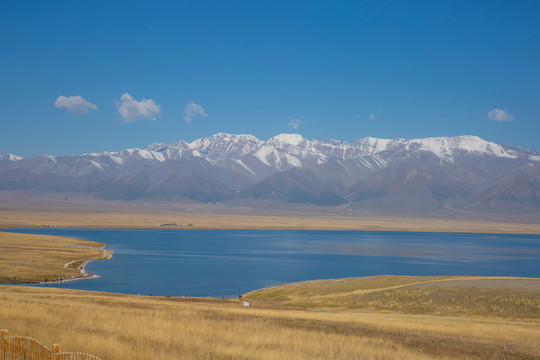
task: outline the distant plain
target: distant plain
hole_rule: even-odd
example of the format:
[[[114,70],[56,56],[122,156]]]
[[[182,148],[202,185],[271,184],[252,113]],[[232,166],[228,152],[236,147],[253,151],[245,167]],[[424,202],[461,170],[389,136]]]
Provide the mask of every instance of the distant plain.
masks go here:
[[[254,208],[247,206],[233,206],[217,204],[183,203],[152,203],[107,201],[59,194],[33,195],[18,192],[0,191],[0,228],[50,227],[77,228],[155,228],[242,229],[292,230],[296,229],[327,230],[409,231],[495,233],[540,234],[540,214],[534,214],[515,217],[490,214],[482,216],[477,213],[456,215],[452,217],[444,217],[440,214],[434,213],[432,217],[418,217],[413,214],[385,215],[363,211],[352,211],[344,207],[294,206],[279,209],[273,208],[271,204],[266,207]]]

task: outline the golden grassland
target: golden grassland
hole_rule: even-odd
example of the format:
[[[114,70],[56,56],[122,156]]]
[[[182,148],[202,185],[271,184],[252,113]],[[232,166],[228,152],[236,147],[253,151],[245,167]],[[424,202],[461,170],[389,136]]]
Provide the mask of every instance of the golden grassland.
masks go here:
[[[84,259],[103,257],[103,250],[82,248],[78,246],[100,247],[105,244],[65,237],[0,232],[0,283],[13,283],[41,281],[62,276],[80,275],[77,267]],[[81,260],[72,264],[68,268],[64,268],[65,264],[75,260]]]
[[[454,276],[446,277],[374,276],[376,277],[321,280],[309,281],[282,285],[254,291],[244,295],[247,299],[261,306],[299,307],[317,309],[326,309],[369,312],[388,312],[408,314],[426,314],[444,316],[493,316],[518,319],[540,319],[540,279],[531,278]]]
[[[533,308],[527,290],[513,290],[513,294],[527,299],[522,306],[516,300],[509,306],[504,292],[492,303],[504,308],[523,307],[523,311],[485,313],[477,310],[478,302],[462,303],[436,291],[446,287],[437,283],[466,281],[467,286],[458,287],[462,296],[477,296],[478,284],[471,286],[472,278],[428,278],[382,277],[361,279],[347,279],[286,285],[247,294],[244,299],[253,303],[251,307],[243,307],[241,301],[196,298],[154,297],[89,292],[61,289],[0,286],[0,328],[9,329],[10,334],[34,337],[47,344],[61,343],[65,351],[84,351],[106,359],[393,359],[540,359],[540,321],[537,290]],[[371,309],[339,304],[332,312],[276,307],[287,298],[311,298],[319,289],[326,297],[325,307],[333,307],[331,297],[366,291],[380,292],[372,301]],[[428,283],[432,284],[432,297],[439,299],[438,309],[453,308],[452,315],[426,315],[422,313],[439,313],[428,308],[420,314],[414,303],[404,302],[398,310],[392,304],[406,296],[412,299],[424,297],[414,291]],[[395,293],[400,287],[411,290],[405,295]],[[473,279],[485,282],[515,279]],[[263,294],[270,291],[266,299]]]
[[[217,213],[211,214],[186,212],[169,210],[113,209],[106,209],[75,207],[22,206],[0,206],[0,228],[22,228],[43,226],[73,228],[158,228],[163,224],[176,223],[175,228],[192,229],[262,229],[285,230],[299,229],[312,230],[356,230],[379,231],[418,231],[451,232],[502,233],[529,234],[540,234],[540,225],[537,221],[529,223],[447,219],[396,217],[384,216],[371,216],[323,214],[310,212],[278,215],[269,212],[262,214],[255,212],[251,214]]]

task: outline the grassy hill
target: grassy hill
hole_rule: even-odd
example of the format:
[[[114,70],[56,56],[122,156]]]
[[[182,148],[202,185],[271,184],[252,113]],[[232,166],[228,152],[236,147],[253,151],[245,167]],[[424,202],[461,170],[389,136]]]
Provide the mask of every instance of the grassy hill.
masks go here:
[[[493,316],[509,318],[523,318],[540,319],[540,279],[498,277],[417,277],[395,276],[377,276],[374,277],[308,281],[272,287],[248,293],[244,296],[259,305],[324,309],[386,313],[421,314],[463,316]]]
[[[0,232],[0,283],[17,283],[38,282],[63,276],[81,276],[80,272],[77,268],[85,259],[103,259],[111,255],[98,248],[106,244],[66,237]],[[69,263],[67,267],[63,266]]]
[[[363,279],[326,280],[285,285],[247,294],[243,299],[223,300],[206,298],[156,297],[102,293],[50,288],[0,286],[0,328],[10,329],[10,334],[36,337],[46,344],[61,343],[66,351],[84,351],[108,359],[306,359],[540,359],[540,324],[538,312],[538,279],[495,279],[375,277]],[[431,295],[434,306],[418,306],[415,301],[428,302]],[[242,307],[242,301],[252,302],[250,307]],[[496,295],[494,300],[486,300],[488,294]]]

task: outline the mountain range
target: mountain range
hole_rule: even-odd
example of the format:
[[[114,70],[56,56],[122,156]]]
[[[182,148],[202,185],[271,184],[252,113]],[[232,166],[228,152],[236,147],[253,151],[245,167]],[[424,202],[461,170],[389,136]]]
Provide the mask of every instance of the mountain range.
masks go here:
[[[341,205],[351,208],[395,213],[403,211],[421,213],[444,209],[505,213],[535,213],[540,211],[540,153],[531,150],[492,143],[475,136],[440,137],[417,139],[379,139],[367,137],[348,142],[326,139],[309,141],[298,134],[280,134],[264,142],[251,135],[219,134],[189,142],[180,141],[172,144],[155,143],[144,149],[128,149],[118,152],[101,152],[88,154],[55,156],[42,155],[25,159],[11,154],[0,153],[0,190],[13,190],[73,193],[102,199],[127,201],[151,199],[159,201],[194,201],[206,203],[255,204],[263,202],[276,204],[295,203],[329,206]]]

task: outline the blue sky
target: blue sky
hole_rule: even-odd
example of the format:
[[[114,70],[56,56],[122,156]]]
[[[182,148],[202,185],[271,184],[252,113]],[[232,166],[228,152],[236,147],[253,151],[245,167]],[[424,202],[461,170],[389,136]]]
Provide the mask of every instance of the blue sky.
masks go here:
[[[298,132],[308,139],[331,138],[348,141],[367,136],[383,138],[408,138],[472,134],[494,142],[540,150],[540,1],[159,1],[6,1],[0,2],[0,151],[27,157],[44,153],[55,155],[144,147],[154,142],[172,143],[181,140],[190,141],[220,132],[253,134],[263,141],[280,133]]]

